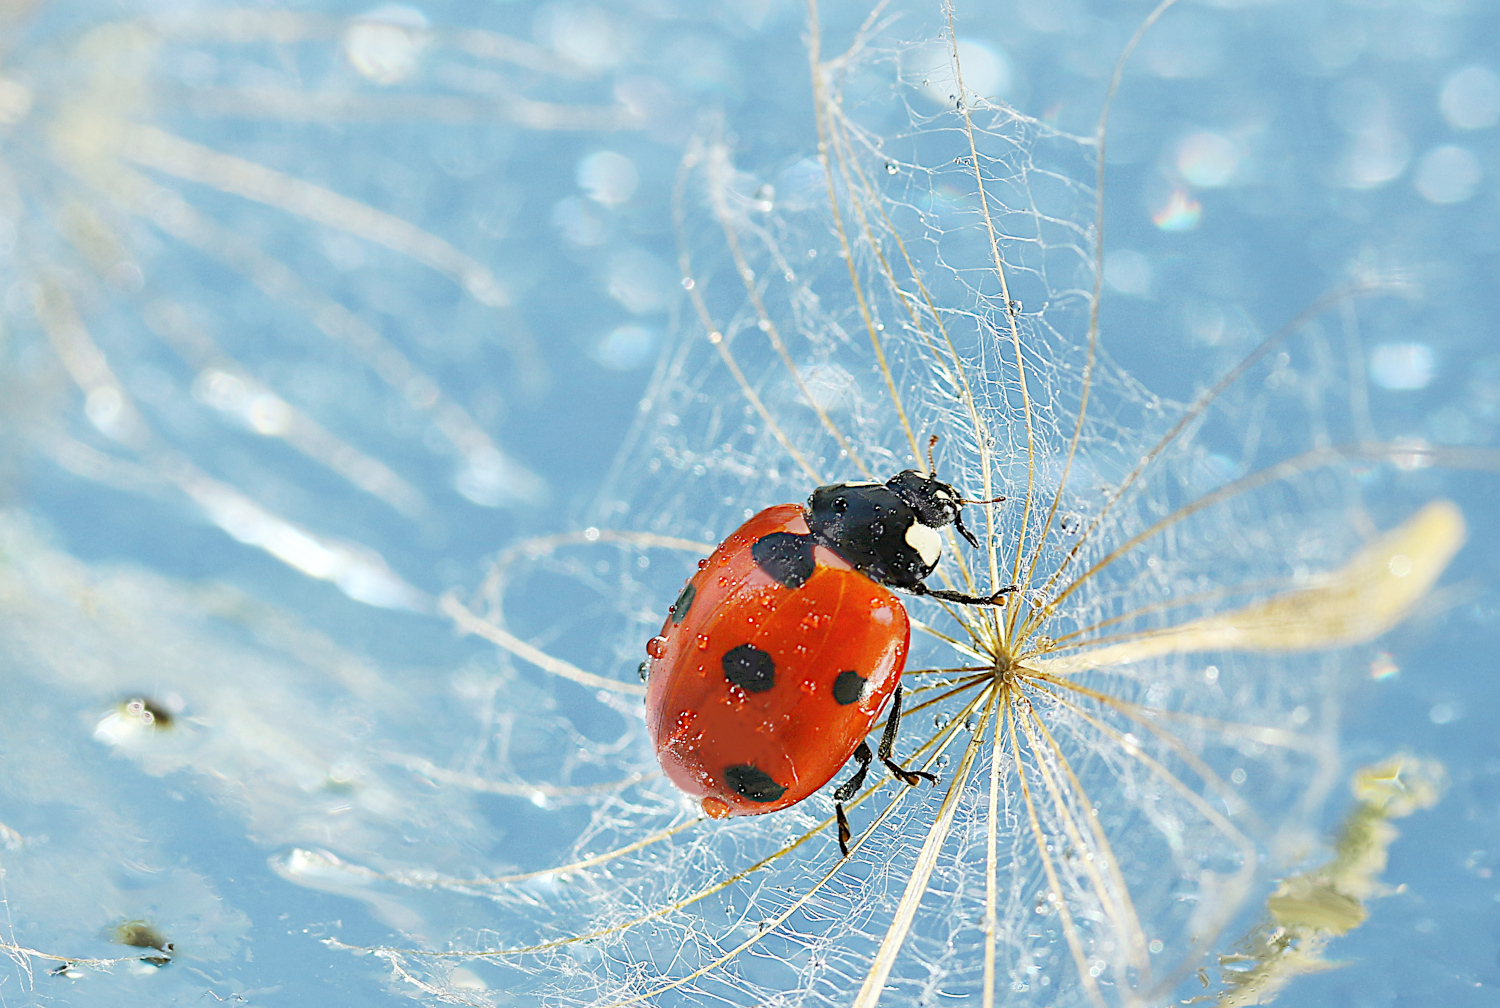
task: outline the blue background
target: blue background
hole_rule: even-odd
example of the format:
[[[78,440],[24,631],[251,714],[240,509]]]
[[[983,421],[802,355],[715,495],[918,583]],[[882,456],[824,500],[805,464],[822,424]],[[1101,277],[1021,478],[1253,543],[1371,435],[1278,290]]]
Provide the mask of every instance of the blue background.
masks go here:
[[[373,761],[377,750],[419,751],[467,728],[447,683],[489,670],[493,653],[432,614],[367,605],[229,536],[164,476],[170,464],[111,438],[91,421],[34,304],[48,283],[63,284],[115,376],[174,455],[317,535],[364,545],[426,599],[479,582],[488,556],[527,537],[601,524],[598,492],[635,421],[658,355],[694,333],[679,284],[669,196],[684,145],[710,130],[732,136],[738,162],[770,177],[813,151],[802,7],[789,3],[641,3],[421,4],[430,28],[481,27],[535,46],[520,61],[481,61],[435,40],[408,77],[382,85],[350,65],[339,20],[284,45],[233,38],[243,27],[198,5],[199,24],[131,35],[127,23],[180,8],[77,3],[45,6],[9,22],[1,71],[31,98],[0,130],[0,161],[7,171],[0,493],[5,505],[3,802],[6,936],[17,944],[67,955],[114,956],[103,932],[122,919],[161,919],[183,954],[168,970],[55,978],[7,969],[0,1004],[160,1004],[240,997],[257,1004],[372,1004],[405,1000],[372,962],[325,949],[320,934],[385,942],[396,910],[339,887],[291,884],[266,866],[298,844],[460,868],[487,831],[504,832],[506,861],[525,871],[555,863],[587,817],[580,807],[491,808]],[[1500,72],[1500,16],[1484,4],[1432,3],[1183,3],[1148,35],[1128,69],[1109,133],[1103,346],[1153,394],[1184,401],[1250,344],[1360,269],[1399,271],[1411,293],[1362,306],[1355,326],[1322,320],[1352,382],[1317,393],[1343,428],[1371,438],[1492,446],[1500,419],[1500,355],[1494,298],[1500,261],[1500,135],[1484,82]],[[1453,781],[1440,806],[1404,821],[1370,922],[1331,949],[1347,968],[1297,981],[1279,1002],[1286,1005],[1491,1004],[1500,981],[1500,769],[1494,474],[1428,470],[1370,482],[1370,509],[1384,528],[1433,495],[1456,498],[1472,531],[1436,602],[1380,643],[1382,676],[1352,679],[1342,718],[1349,769],[1403,748],[1444,761]],[[427,229],[493,272],[508,303],[489,307],[410,258],[261,203],[131,164],[382,332],[526,472],[489,506],[461,492],[462,459],[425,412],[309,322],[309,312],[119,205],[60,151],[71,137],[109,142],[108,121],[143,123],[329,189]],[[959,37],[988,48],[997,95],[1065,132],[1090,133],[1115,58],[1148,9],[1140,4],[1025,3],[959,10]],[[147,324],[163,299],[189,306],[243,366],[333,434],[401,475],[426,503],[407,516],[209,404],[192,371]],[[183,696],[184,741],[110,747],[93,730],[120,698]],[[493,111],[513,98],[640,113],[621,128],[538,128]],[[247,114],[217,114],[203,94],[355,95],[332,112],[270,98]],[[386,801],[336,813],[315,773],[352,774]],[[601,150],[630,165],[638,183],[611,193],[589,184]],[[843,44],[867,12],[830,4],[823,17],[830,49]],[[637,640],[601,642],[599,667],[628,675]],[[937,30],[933,11],[893,9],[919,41]],[[80,208],[93,208],[117,242],[90,245]],[[1199,207],[1195,222],[1163,211],[1174,189]],[[364,7],[307,4],[289,10],[341,19]],[[627,494],[670,474],[615,473]],[[615,726],[578,722],[582,739],[608,739]],[[542,776],[518,745],[511,766]],[[1331,830],[1344,806],[1337,795],[1321,827]],[[522,606],[566,605],[542,593]]]

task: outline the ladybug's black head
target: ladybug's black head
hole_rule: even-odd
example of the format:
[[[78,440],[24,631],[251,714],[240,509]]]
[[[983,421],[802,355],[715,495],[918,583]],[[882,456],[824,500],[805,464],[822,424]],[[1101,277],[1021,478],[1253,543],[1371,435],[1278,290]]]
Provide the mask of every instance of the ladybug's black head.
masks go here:
[[[977,550],[979,543],[963,524],[961,513],[963,502],[961,495],[951,486],[915,470],[906,470],[888,480],[885,485],[915,512],[922,524],[935,529],[954,524],[961,535]]]

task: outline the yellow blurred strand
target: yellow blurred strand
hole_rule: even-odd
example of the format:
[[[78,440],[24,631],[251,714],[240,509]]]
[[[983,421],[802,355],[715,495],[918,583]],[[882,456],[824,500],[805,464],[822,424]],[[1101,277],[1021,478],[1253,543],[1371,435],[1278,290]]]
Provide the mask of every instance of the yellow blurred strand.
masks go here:
[[[635,115],[623,106],[575,106],[529,99],[504,88],[473,97],[407,94],[366,94],[355,92],[309,92],[290,87],[268,86],[233,88],[203,86],[184,92],[183,99],[192,113],[205,118],[242,119],[273,119],[280,122],[331,123],[440,122],[444,124],[498,122],[544,131],[611,132],[634,129],[640,125]]]
[[[221,348],[181,305],[164,298],[144,304],[141,317],[198,375],[198,382],[232,389],[237,393],[206,404],[237,417],[259,435],[277,438],[365,492],[382,500],[403,515],[413,516],[426,508],[426,500],[416,489],[380,462],[332,434],[302,411],[273,392]],[[125,244],[92,206],[70,197],[61,210],[64,231],[70,242],[88,259],[98,277],[108,277],[113,268],[129,260]]]
[[[1373,443],[1358,442],[1351,444],[1314,448],[1232,481],[1192,501],[1121,543],[1071,582],[1052,599],[1028,614],[1027,635],[1054,613],[1061,603],[1105,568],[1144,543],[1189,517],[1250,490],[1337,463],[1360,461],[1406,465],[1423,464],[1500,472],[1500,450],[1480,448],[1429,447],[1377,442]],[[1077,545],[1068,557],[1076,555]]]
[[[262,204],[376,244],[419,262],[454,281],[479,303],[493,308],[510,304],[510,296],[487,267],[429,231],[369,205],[257,163],[208,148],[151,126],[135,125],[126,136],[119,155],[132,163]]]
[[[1307,586],[1273,596],[1229,613],[1194,620],[1130,641],[1053,659],[1032,659],[1032,664],[1055,676],[1166,655],[1216,650],[1297,651],[1343,646],[1372,640],[1401,621],[1430,589],[1466,538],[1462,515],[1453,503],[1439,500],[1428,504],[1400,526],[1361,549],[1343,567],[1315,579]]]
[[[1055,651],[1135,639],[1156,632],[1150,628],[1091,638],[1086,636],[1110,626],[1188,606],[1195,606],[1237,596],[1262,594],[1266,592],[1284,590],[1292,585],[1292,581],[1286,577],[1217,588],[1176,597],[1137,608],[1050,638],[1051,645],[1037,650],[1022,652],[1015,660],[1022,661],[1034,656]],[[1032,638],[1030,644],[1034,645],[1037,638]]]
[[[142,176],[122,168],[103,183],[108,194],[173,237],[230,267],[261,290],[268,298],[296,310],[326,336],[343,345],[399,394],[407,405],[425,414],[464,462],[493,460],[509,474],[506,493],[519,499],[532,499],[542,492],[538,478],[509,459],[463,408],[444,394],[438,384],[373,327],[336,300],[309,287],[294,270],[192,207],[177,193],[152,184]]]

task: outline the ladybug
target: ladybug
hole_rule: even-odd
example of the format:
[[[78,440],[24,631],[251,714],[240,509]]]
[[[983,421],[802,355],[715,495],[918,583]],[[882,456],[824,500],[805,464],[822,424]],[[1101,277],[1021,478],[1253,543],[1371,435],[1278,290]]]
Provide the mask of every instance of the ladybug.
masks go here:
[[[823,787],[853,755],[859,767],[835,792],[840,847],[846,857],[851,834],[843,806],[862,785],[875,756],[908,786],[936,777],[899,766],[893,753],[901,712],[901,679],[911,636],[906,610],[889,588],[967,605],[998,605],[1014,586],[984,597],[931,588],[923,583],[940,561],[942,528],[951,524],[975,548],[979,545],[961,520],[962,499],[954,487],[909,469],[883,483],[847,483],[818,487],[805,504],[781,504],[758,513],[722,542],[681,591],[658,635],[648,643],[646,714],[648,732],[665,774],[712,818],[770,813],[802,801]],[[891,708],[875,755],[865,740],[889,700]]]

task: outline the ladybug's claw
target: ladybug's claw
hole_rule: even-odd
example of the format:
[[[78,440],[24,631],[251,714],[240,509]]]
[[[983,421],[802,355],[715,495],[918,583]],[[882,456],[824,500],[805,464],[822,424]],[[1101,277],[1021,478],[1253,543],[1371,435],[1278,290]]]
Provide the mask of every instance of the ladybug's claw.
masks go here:
[[[934,784],[937,782],[937,776],[926,772],[910,770],[900,766],[892,760],[883,760],[883,762],[895,777],[899,779],[909,786],[916,786],[922,779]]]

